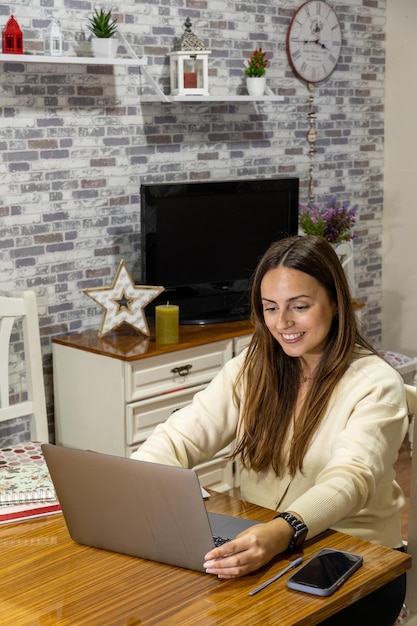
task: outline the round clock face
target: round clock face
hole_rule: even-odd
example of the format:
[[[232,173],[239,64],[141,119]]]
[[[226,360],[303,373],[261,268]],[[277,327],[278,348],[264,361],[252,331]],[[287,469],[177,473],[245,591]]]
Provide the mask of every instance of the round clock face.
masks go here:
[[[339,21],[333,9],[324,0],[308,0],[296,10],[288,29],[286,45],[288,57],[293,70],[301,79],[311,83],[323,81],[332,73],[339,59],[341,48],[341,30]]]

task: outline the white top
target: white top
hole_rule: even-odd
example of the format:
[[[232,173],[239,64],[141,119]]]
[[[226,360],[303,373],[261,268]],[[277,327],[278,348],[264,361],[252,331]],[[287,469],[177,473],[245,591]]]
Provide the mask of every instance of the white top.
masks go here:
[[[258,474],[241,468],[241,497],[256,504],[276,510],[281,499],[280,511],[290,510],[299,513],[309,528],[309,538],[327,529],[331,528],[394,548],[402,546],[400,512],[404,504],[403,494],[395,479],[394,465],[408,426],[408,416],[403,381],[394,369],[377,356],[369,355],[353,359],[330,399],[327,411],[304,459],[303,473],[297,472],[292,481],[289,476],[279,479],[273,471]],[[191,404],[175,412],[165,423],[158,425],[153,433],[132,458],[187,467],[192,467],[211,458],[235,439],[241,413],[233,399],[233,383],[242,365],[244,353],[227,363],[206,389],[196,394]],[[239,392],[240,398],[244,398],[242,387]]]

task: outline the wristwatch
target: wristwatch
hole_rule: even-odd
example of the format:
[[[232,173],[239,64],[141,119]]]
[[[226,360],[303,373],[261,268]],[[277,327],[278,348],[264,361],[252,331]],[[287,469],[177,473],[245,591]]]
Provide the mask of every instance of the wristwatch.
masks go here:
[[[308,532],[308,528],[306,524],[290,513],[284,512],[274,517],[273,519],[282,518],[294,529],[294,534],[292,538],[288,547],[288,550],[293,551],[300,548],[303,544],[305,540],[306,536]]]

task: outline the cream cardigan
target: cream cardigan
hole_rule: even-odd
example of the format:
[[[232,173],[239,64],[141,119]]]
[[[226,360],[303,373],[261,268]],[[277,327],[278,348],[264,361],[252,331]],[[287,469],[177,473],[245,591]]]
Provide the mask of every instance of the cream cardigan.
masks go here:
[[[272,471],[259,474],[240,468],[241,498],[262,506],[281,511],[290,510],[299,514],[307,524],[310,538],[327,529],[331,528],[394,548],[402,545],[400,522],[400,512],[404,503],[404,497],[395,479],[394,465],[408,426],[407,407],[402,379],[397,372],[376,355],[369,355],[353,359],[349,367],[332,395],[326,414],[312,442],[304,461],[303,472],[280,479]],[[186,467],[192,467],[210,458],[234,440],[239,424],[240,411],[233,399],[233,384],[243,363],[244,353],[228,362],[207,388],[196,394],[191,404],[175,413],[164,423],[156,427],[154,432],[132,458]]]

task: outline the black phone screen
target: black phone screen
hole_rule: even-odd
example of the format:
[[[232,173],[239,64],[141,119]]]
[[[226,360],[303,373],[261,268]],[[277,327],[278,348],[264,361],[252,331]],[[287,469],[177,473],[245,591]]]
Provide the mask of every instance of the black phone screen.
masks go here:
[[[361,557],[355,554],[334,550],[324,550],[311,559],[305,566],[292,575],[292,580],[297,583],[324,589],[330,588],[357,564]]]

